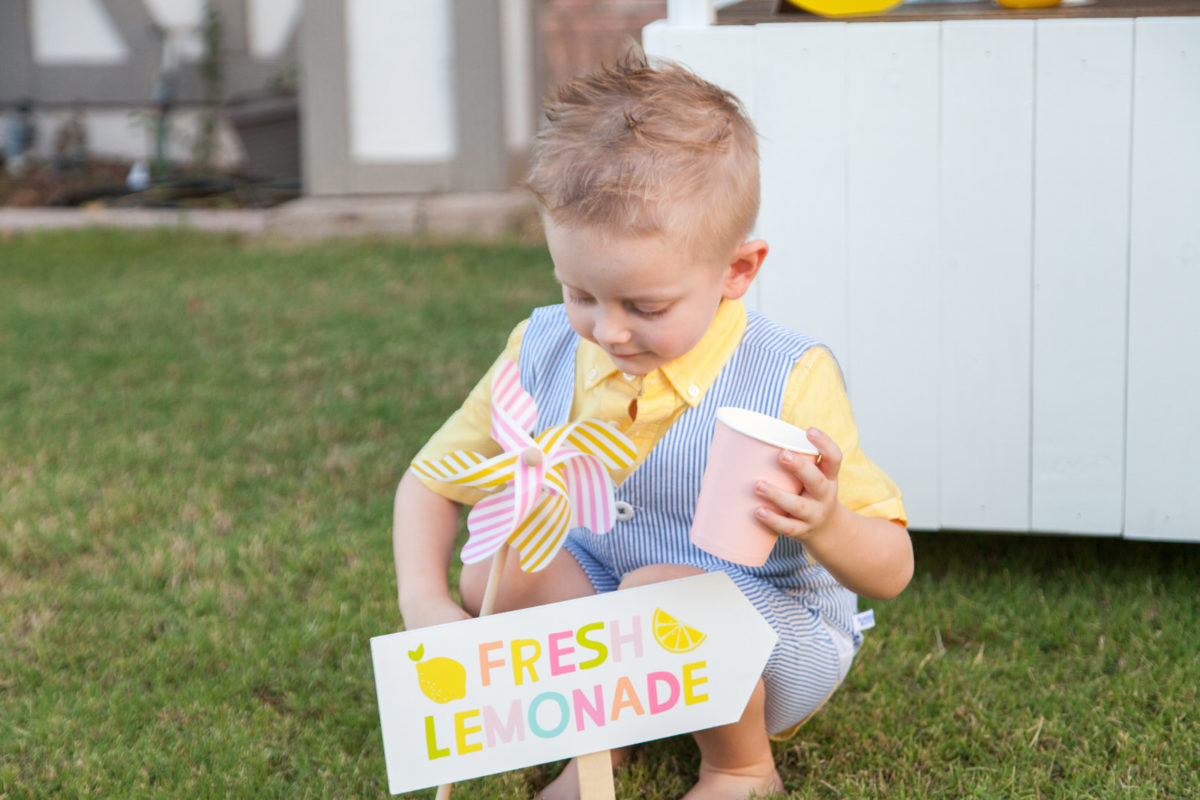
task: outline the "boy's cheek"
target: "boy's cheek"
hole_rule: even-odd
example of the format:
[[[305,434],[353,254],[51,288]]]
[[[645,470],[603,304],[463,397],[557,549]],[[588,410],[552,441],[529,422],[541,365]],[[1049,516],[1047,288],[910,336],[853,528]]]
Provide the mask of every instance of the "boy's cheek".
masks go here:
[[[585,340],[592,341],[590,328],[585,323],[586,321],[580,318],[577,312],[576,313],[568,312],[568,321],[575,333]]]

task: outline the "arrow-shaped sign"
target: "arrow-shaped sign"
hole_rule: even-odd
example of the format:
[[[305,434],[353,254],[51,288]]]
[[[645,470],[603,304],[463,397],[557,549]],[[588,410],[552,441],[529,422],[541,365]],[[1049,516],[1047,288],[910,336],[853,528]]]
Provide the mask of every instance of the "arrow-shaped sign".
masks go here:
[[[778,637],[725,573],[713,573],[371,639],[371,643],[390,793],[449,783],[726,724],[739,719]]]

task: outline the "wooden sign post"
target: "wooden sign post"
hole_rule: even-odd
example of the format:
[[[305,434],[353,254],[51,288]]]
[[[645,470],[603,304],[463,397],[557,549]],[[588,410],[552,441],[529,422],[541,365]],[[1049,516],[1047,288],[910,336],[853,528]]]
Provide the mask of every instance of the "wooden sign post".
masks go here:
[[[579,764],[593,786],[607,782],[607,789],[586,790],[585,800],[613,796],[607,750],[734,722],[741,715],[778,637],[725,573],[712,573],[549,605],[373,638],[371,644],[390,793],[395,794],[588,754]]]

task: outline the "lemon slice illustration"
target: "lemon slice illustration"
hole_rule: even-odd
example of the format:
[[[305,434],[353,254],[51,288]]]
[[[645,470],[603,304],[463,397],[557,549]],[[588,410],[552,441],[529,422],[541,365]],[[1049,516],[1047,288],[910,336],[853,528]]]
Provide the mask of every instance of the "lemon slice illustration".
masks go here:
[[[655,640],[666,651],[676,653],[685,653],[693,650],[705,640],[706,634],[682,623],[674,617],[658,607],[653,616],[653,627]]]
[[[423,694],[432,701],[441,704],[466,697],[466,670],[459,662],[447,657],[438,657],[424,661],[420,661],[424,653],[423,643],[415,650],[409,652],[409,659],[421,662],[416,665],[419,686]]]

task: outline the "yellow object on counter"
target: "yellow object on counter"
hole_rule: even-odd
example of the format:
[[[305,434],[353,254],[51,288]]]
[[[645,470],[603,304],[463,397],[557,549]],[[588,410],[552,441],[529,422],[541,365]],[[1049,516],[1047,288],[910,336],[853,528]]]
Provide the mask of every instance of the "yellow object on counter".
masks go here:
[[[875,14],[882,12],[900,4],[901,0],[788,0],[791,4],[815,14],[830,17],[836,17]]]

